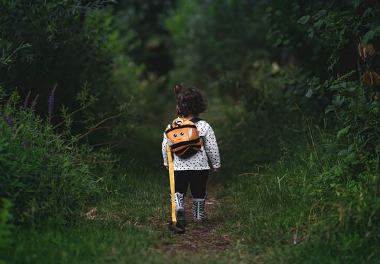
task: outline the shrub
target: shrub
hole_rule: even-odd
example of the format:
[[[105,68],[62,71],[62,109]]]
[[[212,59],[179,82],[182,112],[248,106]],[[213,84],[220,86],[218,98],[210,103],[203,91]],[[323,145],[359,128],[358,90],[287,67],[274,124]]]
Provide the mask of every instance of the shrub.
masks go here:
[[[77,144],[78,137],[69,135],[66,128],[65,135],[55,132],[50,122],[53,98],[50,98],[49,116],[44,120],[33,111],[36,99],[29,104],[27,100],[20,106],[20,98],[17,92],[12,93],[7,101],[4,100],[5,96],[4,92],[0,89],[0,136],[0,198],[7,198],[13,203],[12,212],[17,223],[23,222],[34,225],[41,224],[45,221],[56,224],[65,222],[73,217],[89,199],[98,193],[100,189],[93,172],[96,166],[93,161],[101,159],[110,155],[107,151],[95,153],[87,144]],[[111,167],[105,167],[109,171]]]

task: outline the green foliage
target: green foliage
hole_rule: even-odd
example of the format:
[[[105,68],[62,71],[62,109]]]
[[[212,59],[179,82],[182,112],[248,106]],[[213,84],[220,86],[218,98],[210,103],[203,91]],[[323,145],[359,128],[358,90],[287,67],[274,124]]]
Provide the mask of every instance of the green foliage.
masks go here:
[[[9,198],[14,205],[13,211],[17,221],[29,221],[36,224],[42,219],[47,219],[53,216],[64,219],[72,215],[72,211],[82,202],[83,196],[95,194],[96,189],[87,164],[80,160],[84,158],[79,150],[75,149],[70,143],[65,141],[38,117],[29,109],[24,110],[15,108],[19,97],[15,92],[10,98],[7,104],[1,108],[2,119],[0,124],[1,142],[1,180],[2,198]]]
[[[245,72],[254,60],[262,59],[268,57],[265,47],[264,36],[267,26],[262,17],[263,1],[258,1],[216,1],[179,1],[176,13],[165,22],[171,35],[173,48],[173,57],[175,69],[171,74],[172,83],[182,81],[186,84],[207,87],[210,81],[227,78],[231,80],[230,76],[244,76],[238,79],[243,80],[245,75],[240,72]],[[217,87],[230,96],[235,94],[237,88],[226,85],[226,87]]]
[[[320,200],[310,208],[310,215],[314,216],[315,222],[308,226],[307,231],[303,229],[303,239],[299,245],[291,247],[278,247],[273,250],[263,258],[266,263],[276,263],[281,260],[284,263],[377,263],[379,256],[379,236],[377,231],[379,228],[379,222],[376,218],[379,216],[380,207],[377,187],[372,181],[367,184],[359,186],[346,192],[338,198],[332,199]],[[367,175],[367,178],[375,178],[379,176]]]
[[[283,93],[283,85],[287,79],[287,75],[284,68],[275,63],[270,63],[266,61],[256,61],[253,66],[250,74],[244,82],[240,84],[239,88],[241,96],[240,100],[228,99],[223,99],[211,97],[209,101],[210,109],[203,116],[214,128],[218,141],[220,152],[222,157],[223,171],[226,170],[230,173],[242,173],[258,164],[263,164],[276,161],[282,154],[288,145],[298,144],[296,139],[300,131],[299,126],[302,121],[302,117],[298,112],[289,112],[289,105],[285,103],[287,94]]]
[[[1,1],[0,49],[4,51],[1,57],[0,72],[1,78],[0,82],[9,94],[17,87],[18,92],[23,100],[37,97],[48,98],[52,87],[56,87],[55,92],[55,104],[59,109],[63,104],[66,109],[83,109],[77,112],[78,119],[83,119],[83,126],[73,126],[74,134],[85,134],[94,128],[87,122],[90,116],[103,120],[104,115],[118,116],[120,108],[127,109],[133,93],[136,89],[130,87],[138,87],[137,77],[141,67],[135,65],[127,55],[121,53],[121,46],[125,45],[124,39],[128,38],[127,29],[125,38],[120,38],[120,32],[114,28],[115,21],[110,11],[103,8],[112,1],[100,0],[86,2],[80,1],[66,1],[56,0],[54,1]],[[108,134],[112,134],[114,142],[130,136],[125,126],[133,127],[134,117],[130,114],[116,117],[108,120],[109,126],[120,127],[115,134],[116,129],[106,129]],[[97,97],[97,104],[79,104],[80,100],[72,100],[80,93],[84,93],[84,85],[88,96]],[[103,144],[104,135],[95,130],[86,137],[92,144]],[[47,100],[34,105],[36,113],[44,115],[49,105]],[[57,125],[66,120],[60,120],[51,115],[51,124]],[[95,119],[90,123],[95,124]]]
[[[100,173],[109,173],[113,169],[112,165],[117,159],[106,149],[102,149],[96,152],[86,144],[78,144],[78,140],[99,128],[98,124],[106,121],[111,117],[106,117],[97,124],[93,125],[85,135],[73,135],[70,130],[74,112],[66,115],[64,123],[66,127],[62,133],[57,133],[50,123],[50,114],[45,121],[33,111],[33,106],[36,102],[36,98],[32,103],[32,108],[27,107],[28,103],[24,102],[20,105],[20,98],[17,92],[13,92],[6,102],[2,99],[0,127],[0,167],[2,172],[0,176],[1,198],[7,198],[13,203],[12,212],[17,223],[25,222],[39,227],[44,223],[60,224],[78,217],[78,212],[102,189],[94,172]],[[85,93],[77,96],[82,100],[83,110],[86,106],[86,102],[97,101],[93,98],[87,99]],[[50,110],[55,97],[50,97]],[[0,99],[5,98],[5,93],[1,92]]]
[[[324,159],[332,161],[330,168],[326,167],[326,171],[321,176],[322,181],[329,186],[340,192],[342,188],[349,189],[368,180],[366,176],[378,172],[379,144],[379,137],[380,129],[378,120],[379,112],[379,104],[377,100],[377,92],[373,92],[368,88],[356,81],[348,81],[349,74],[337,80],[330,79],[322,84],[316,79],[310,81],[315,92],[321,89],[327,89],[335,93],[334,98],[331,103],[326,109],[326,113],[336,119],[337,126],[328,142],[328,150],[324,155]],[[372,176],[376,178],[376,174]]]
[[[283,63],[290,62],[295,63],[307,71],[312,70],[314,75],[319,76],[326,76],[325,64],[329,54],[329,48],[331,43],[322,41],[320,38],[310,38],[305,29],[298,21],[305,24],[311,15],[318,13],[319,10],[327,8],[331,5],[331,1],[292,1],[291,3],[278,0],[268,2],[266,9],[267,16],[266,17],[270,24],[270,28],[267,33],[267,38],[270,45],[281,48],[281,57],[277,58]]]
[[[377,218],[380,212],[379,193],[379,171],[363,171],[359,182],[327,188],[320,189],[319,181],[322,173],[334,163],[330,156],[326,157],[332,149],[327,136],[323,137],[315,131],[311,142],[307,145],[306,137],[310,136],[306,132],[303,137],[298,137],[299,145],[288,145],[288,151],[275,163],[265,168],[258,166],[236,176],[224,194],[227,200],[223,207],[223,217],[226,221],[225,228],[231,232],[238,238],[237,245],[241,245],[244,252],[259,255],[259,259],[266,263],[342,263],[346,261],[353,263],[367,263],[376,262],[379,256],[379,240],[378,236],[379,222]]]
[[[324,121],[324,129],[334,129],[333,133],[337,137],[330,138],[325,143],[327,152],[320,157],[325,161],[330,160],[323,174],[325,183],[339,186],[358,180],[363,170],[377,171],[376,167],[378,138],[378,110],[377,93],[380,82],[377,73],[380,69],[378,61],[378,44],[377,29],[379,25],[378,13],[379,9],[373,1],[344,1],[344,5],[337,2],[316,1],[312,2],[292,3],[292,11],[298,11],[293,14],[299,24],[290,26],[293,20],[286,20],[288,23],[279,23],[279,19],[289,15],[289,8],[284,8],[286,3],[270,4],[268,17],[272,24],[273,37],[277,37],[278,43],[288,48],[297,59],[297,63],[305,68],[304,73],[293,75],[294,81],[290,80],[286,86],[286,93],[291,101],[296,102],[308,114],[315,113],[319,124]],[[296,85],[308,78],[309,90],[305,92],[305,86]],[[306,52],[311,47],[314,51],[307,56],[297,51]],[[322,114],[318,109],[325,108],[326,117],[321,118]],[[328,62],[328,68],[323,64],[318,61]],[[292,83],[296,84],[292,89],[288,84]],[[308,99],[305,104],[304,93]],[[319,53],[318,58],[312,55]],[[364,79],[364,87],[361,79]]]
[[[154,75],[166,78],[169,71],[173,66],[172,59],[169,52],[171,45],[168,32],[165,28],[164,21],[167,15],[173,13],[177,0],[145,1],[132,0],[128,1],[121,1],[113,5],[113,15],[117,29],[123,37],[125,43],[122,47],[122,54],[127,54],[131,57],[133,62],[138,65],[145,65],[142,73],[143,79],[149,79],[149,76]]]
[[[319,10],[315,14],[302,17],[299,22],[308,26],[307,32],[309,37],[313,39],[320,39],[322,42],[330,44],[328,64],[329,62],[329,70],[340,75],[346,74],[358,67],[356,59],[358,52],[357,47],[358,43],[364,47],[368,40],[372,40],[379,35],[379,22],[378,15],[380,11],[372,1],[363,1],[359,3],[356,1],[347,1],[342,9],[342,4],[333,3],[328,8]]]
[[[86,81],[98,82],[104,77],[104,66],[106,58],[105,47],[106,39],[100,34],[106,34],[108,29],[98,20],[87,18],[108,1],[98,0],[86,4],[81,1],[61,1],[57,0],[48,2],[40,1],[1,1],[1,8],[1,48],[4,52],[0,70],[2,78],[1,83],[3,87],[17,87],[24,98],[31,89],[32,96],[39,94],[46,98],[49,91],[55,84],[66,88],[66,93],[61,95],[59,102],[66,104],[76,93],[80,85]],[[41,102],[41,108],[47,105]],[[103,68],[100,72],[99,66]]]
[[[0,208],[0,263],[5,263],[3,257],[13,241],[12,232],[12,226],[9,222],[13,219],[11,212],[10,214],[10,209],[12,205],[10,201],[6,199],[2,199],[1,201]]]

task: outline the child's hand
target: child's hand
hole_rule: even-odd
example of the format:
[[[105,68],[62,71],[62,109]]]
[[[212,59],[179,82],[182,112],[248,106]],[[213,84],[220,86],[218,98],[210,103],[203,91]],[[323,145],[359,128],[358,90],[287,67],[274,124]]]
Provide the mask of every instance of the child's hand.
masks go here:
[[[169,166],[166,166],[166,169],[169,170]]]
[[[214,174],[219,172],[219,168],[215,168],[213,171]]]

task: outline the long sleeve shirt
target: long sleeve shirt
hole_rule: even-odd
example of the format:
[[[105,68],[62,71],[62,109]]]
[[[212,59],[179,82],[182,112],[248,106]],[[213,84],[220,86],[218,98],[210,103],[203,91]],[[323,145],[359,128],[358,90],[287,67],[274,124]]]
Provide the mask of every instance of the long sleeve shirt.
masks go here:
[[[214,169],[220,168],[221,164],[218,146],[214,132],[211,126],[204,120],[201,120],[195,123],[200,137],[203,141],[203,145],[200,150],[194,155],[186,159],[182,159],[174,155],[173,164],[174,171],[193,170],[206,170],[210,169],[208,159]],[[168,166],[167,145],[167,138],[165,132],[163,136],[162,147],[162,151],[164,166]]]

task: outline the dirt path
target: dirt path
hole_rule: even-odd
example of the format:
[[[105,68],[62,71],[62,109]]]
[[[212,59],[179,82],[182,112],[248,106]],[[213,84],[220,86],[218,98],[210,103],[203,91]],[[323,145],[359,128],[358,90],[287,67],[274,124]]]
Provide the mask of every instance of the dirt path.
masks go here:
[[[223,233],[219,227],[222,225],[222,217],[220,217],[220,208],[221,202],[213,197],[206,199],[206,204],[205,208],[207,219],[204,223],[194,223],[192,215],[192,197],[185,197],[185,209],[187,222],[186,233],[184,234],[172,234],[169,242],[167,241],[162,244],[158,250],[163,253],[172,255],[181,254],[185,252],[192,253],[197,253],[215,251],[221,252],[229,249],[231,244],[229,236]]]

